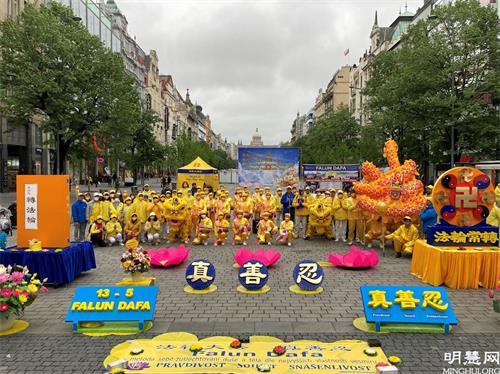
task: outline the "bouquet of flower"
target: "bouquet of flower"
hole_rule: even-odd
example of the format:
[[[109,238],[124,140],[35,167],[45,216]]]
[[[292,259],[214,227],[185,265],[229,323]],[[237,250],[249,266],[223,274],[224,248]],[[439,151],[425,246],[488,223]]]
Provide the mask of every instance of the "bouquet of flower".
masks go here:
[[[496,288],[488,290],[488,296],[492,299],[494,299],[493,302],[493,305],[494,311],[500,313],[500,297],[499,299],[495,299],[494,300],[495,293],[495,289],[498,291],[500,291],[500,277],[498,277]]]
[[[139,242],[134,239],[126,242],[127,251],[122,254],[121,261],[121,265],[124,269],[124,273],[144,273],[149,271],[150,265],[150,258],[147,254],[146,250],[139,246]]]
[[[30,274],[27,267],[16,266],[15,269],[11,266],[6,267],[0,263],[0,318],[8,318],[12,313],[19,317],[24,313],[24,309],[33,303],[39,291],[47,293],[47,289],[44,285],[47,279],[41,281],[36,278],[37,274]]]

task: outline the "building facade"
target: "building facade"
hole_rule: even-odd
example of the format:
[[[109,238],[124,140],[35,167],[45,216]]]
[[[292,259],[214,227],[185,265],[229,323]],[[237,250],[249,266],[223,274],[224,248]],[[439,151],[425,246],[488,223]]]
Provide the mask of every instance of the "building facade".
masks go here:
[[[145,103],[146,109],[151,110],[161,119],[159,121],[152,125],[155,138],[160,144],[164,145],[168,142],[165,124],[165,113],[164,104],[162,96],[162,90],[161,88],[157,54],[155,50],[151,50],[149,54],[146,56],[145,63],[146,70],[145,85]]]
[[[106,3],[100,3],[100,8],[104,10],[111,17],[113,34],[120,40],[121,47],[118,51],[113,47],[113,51],[121,53],[123,59],[125,70],[133,77],[136,88],[142,100],[145,101],[146,71],[145,61],[146,59],[146,54],[135,40],[128,34],[128,22],[126,18],[121,12],[114,0],[107,0]]]
[[[399,15],[391,25],[387,27],[381,27],[378,23],[378,13],[376,12],[373,26],[370,35],[370,47],[359,59],[358,64],[353,66],[350,73],[349,82],[350,97],[349,104],[349,108],[354,117],[362,126],[366,126],[369,122],[369,114],[366,108],[367,102],[369,99],[363,92],[371,76],[373,61],[378,54],[389,50],[398,48],[400,39],[414,18],[414,14],[405,10],[405,12]]]
[[[291,139],[292,143],[296,141],[300,138],[304,136],[305,134],[304,130],[305,130],[306,119],[306,115],[301,116],[299,112],[298,111],[297,115],[292,124],[291,135]]]
[[[349,106],[349,81],[351,69],[351,66],[346,65],[337,70],[328,84],[326,89],[324,92],[320,88],[314,107],[314,118],[319,119],[338,109],[338,108],[343,105]]]
[[[34,118],[27,124],[13,126],[0,112],[0,192],[12,190],[15,188],[15,175],[20,174],[51,174],[54,168],[55,156],[55,144],[52,140],[50,135],[43,133],[38,125],[42,118]],[[117,34],[113,32],[111,17],[92,0],[0,0],[0,21],[10,18],[15,18],[24,9],[25,5],[30,4],[37,6],[55,1],[70,7],[75,15],[92,35],[99,37],[105,46],[116,52],[121,52],[121,42]]]

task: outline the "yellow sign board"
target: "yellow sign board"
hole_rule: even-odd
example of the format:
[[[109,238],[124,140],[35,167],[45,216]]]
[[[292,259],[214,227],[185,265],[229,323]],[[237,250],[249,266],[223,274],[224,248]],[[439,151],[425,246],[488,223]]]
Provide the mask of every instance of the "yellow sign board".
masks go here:
[[[105,367],[114,363],[127,361],[123,371],[129,373],[233,373],[256,372],[266,364],[272,373],[295,373],[366,374],[375,372],[377,363],[388,361],[381,348],[371,348],[370,356],[363,352],[369,347],[366,342],[358,340],[344,340],[330,343],[308,340],[302,340],[286,343],[276,338],[260,336],[252,336],[248,343],[243,343],[240,348],[231,348],[230,344],[236,339],[230,337],[216,336],[200,340],[194,335],[187,333],[166,333],[151,339],[129,340],[114,347],[104,362]],[[272,350],[279,344],[287,350],[281,355],[276,355]],[[194,346],[201,350],[193,351]]]

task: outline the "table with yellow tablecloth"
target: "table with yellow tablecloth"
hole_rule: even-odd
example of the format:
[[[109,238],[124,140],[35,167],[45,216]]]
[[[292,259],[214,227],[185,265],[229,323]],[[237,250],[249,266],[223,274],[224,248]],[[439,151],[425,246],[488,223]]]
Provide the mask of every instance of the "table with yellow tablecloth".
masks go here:
[[[411,273],[420,278],[424,282],[434,286],[438,286],[443,284],[451,288],[476,288],[480,287],[489,288],[493,288],[496,284],[497,280],[500,275],[500,250],[496,247],[482,247],[482,250],[478,250],[473,247],[466,247],[466,250],[458,250],[457,247],[438,247],[430,245],[425,240],[418,240],[415,245],[413,252]]]

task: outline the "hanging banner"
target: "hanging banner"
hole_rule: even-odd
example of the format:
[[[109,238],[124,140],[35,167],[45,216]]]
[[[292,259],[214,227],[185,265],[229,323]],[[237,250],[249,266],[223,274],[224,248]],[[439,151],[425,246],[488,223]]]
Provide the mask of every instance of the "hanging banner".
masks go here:
[[[337,189],[342,187],[342,182],[355,182],[359,181],[359,173],[360,167],[356,164],[303,164],[303,172],[304,182],[309,185],[315,185],[317,189],[321,189],[321,190],[333,188]]]
[[[257,186],[269,186],[276,187],[298,186],[299,182],[299,174],[300,152],[299,148],[244,148],[240,147],[238,150],[238,179],[239,185]]]
[[[303,340],[287,343],[272,337],[250,337],[249,343],[242,343],[230,337],[217,336],[199,340],[195,335],[180,332],[162,334],[152,339],[128,340],[114,347],[104,362],[104,366],[109,370],[120,367],[126,373],[209,373],[248,373],[268,371],[272,373],[288,373],[371,374],[376,372],[376,364],[388,361],[381,347],[370,348],[370,356],[364,352],[369,348],[367,342],[356,340],[344,340],[331,343]]]
[[[24,226],[25,230],[38,230],[38,184],[25,184],[25,192],[24,196],[25,200],[25,222]]]

